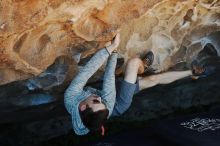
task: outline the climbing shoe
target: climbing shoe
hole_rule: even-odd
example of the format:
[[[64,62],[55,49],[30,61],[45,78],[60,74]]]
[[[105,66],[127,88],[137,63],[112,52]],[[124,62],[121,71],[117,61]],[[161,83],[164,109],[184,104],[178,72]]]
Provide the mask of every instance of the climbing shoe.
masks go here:
[[[218,56],[218,54],[215,48],[211,43],[207,43],[204,47],[199,53],[197,57],[198,59],[202,59],[202,58],[206,57],[210,56],[208,57],[213,56]]]
[[[191,64],[192,76],[191,75],[192,79],[196,79],[195,80],[201,77],[205,77],[206,76],[205,73],[205,67],[201,66],[198,62],[199,61],[194,60]]]
[[[142,57],[141,58],[143,62],[144,68],[144,73],[146,73],[149,69],[149,68],[152,64],[154,60],[154,55],[152,51],[149,51],[147,54]]]

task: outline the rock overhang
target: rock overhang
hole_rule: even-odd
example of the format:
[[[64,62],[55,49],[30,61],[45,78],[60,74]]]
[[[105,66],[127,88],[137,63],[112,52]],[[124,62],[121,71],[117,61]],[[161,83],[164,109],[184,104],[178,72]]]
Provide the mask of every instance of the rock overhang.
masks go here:
[[[64,56],[73,62],[71,66],[74,70],[78,70],[77,63],[81,59],[86,58],[102,47],[113,38],[117,30],[120,29],[121,37],[121,42],[119,48],[119,54],[126,60],[136,55],[142,54],[150,50],[154,52],[155,56],[155,60],[152,67],[155,72],[162,72],[168,70],[179,63],[185,62],[188,69],[191,62],[209,39],[206,39],[209,34],[220,30],[220,2],[215,0],[211,1],[203,0],[176,0],[172,1],[166,0],[154,0],[142,1],[130,0],[126,1],[122,0],[88,1],[84,0],[80,1],[63,1],[59,0],[39,1],[25,1],[1,1],[0,20],[0,83],[1,85],[20,80],[31,78],[38,75],[46,70],[49,66],[53,64],[57,58]]]

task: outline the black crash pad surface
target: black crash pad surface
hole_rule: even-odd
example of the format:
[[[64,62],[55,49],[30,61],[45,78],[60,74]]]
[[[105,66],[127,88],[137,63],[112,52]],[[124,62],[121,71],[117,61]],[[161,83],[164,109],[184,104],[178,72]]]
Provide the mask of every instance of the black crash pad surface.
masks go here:
[[[115,135],[109,136],[102,139],[104,140],[99,140],[95,142],[82,144],[81,146],[173,146],[173,144],[168,141],[161,139],[158,137],[152,134],[152,129],[150,128],[140,128],[136,129],[129,129],[125,131],[119,133]]]
[[[166,120],[162,120],[158,122],[153,126],[154,130],[153,130],[158,136],[162,137],[167,140],[174,143],[179,146],[220,146],[220,109],[217,110],[205,113],[194,114]]]

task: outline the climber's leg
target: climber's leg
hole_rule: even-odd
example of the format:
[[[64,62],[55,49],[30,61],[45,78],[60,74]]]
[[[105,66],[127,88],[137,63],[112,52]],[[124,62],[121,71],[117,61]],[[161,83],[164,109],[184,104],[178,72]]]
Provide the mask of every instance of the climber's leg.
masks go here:
[[[142,60],[140,58],[136,57],[137,58],[133,58],[129,60],[128,61],[126,66],[124,80],[130,83],[134,83],[132,84],[136,83],[138,73],[141,72],[145,71],[144,70],[144,68]]]
[[[168,84],[175,81],[191,75],[192,75],[192,74],[191,70],[186,70],[188,71],[178,71],[166,72],[158,74],[145,77],[141,78],[139,78],[139,86],[140,90],[147,88],[152,87],[158,84]]]
[[[139,71],[144,71],[144,68],[142,60],[139,58],[133,58],[129,60],[128,61],[126,65],[125,74],[124,79],[118,81],[116,86],[117,88],[116,99],[116,103],[118,104],[115,104],[112,116],[118,116],[124,113],[130,106],[131,105],[134,94],[138,92],[139,91],[139,87],[137,79],[137,75]]]

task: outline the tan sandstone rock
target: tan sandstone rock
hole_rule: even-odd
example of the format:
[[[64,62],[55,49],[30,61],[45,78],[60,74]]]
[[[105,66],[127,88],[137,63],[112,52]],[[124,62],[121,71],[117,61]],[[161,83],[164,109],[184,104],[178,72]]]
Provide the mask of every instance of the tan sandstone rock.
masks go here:
[[[121,29],[121,43],[119,49],[120,55],[126,59],[151,50],[155,53],[155,60],[152,68],[157,72],[165,71],[179,62],[185,62],[190,63],[195,55],[203,47],[202,39],[209,34],[220,29],[220,0],[130,0],[2,0],[0,3],[0,85],[37,76],[54,63],[55,59],[61,56],[65,56],[72,59],[74,65],[78,61],[74,60],[74,55],[81,54],[81,59],[86,57],[93,53],[107,42],[112,39],[115,34],[117,29]]]

